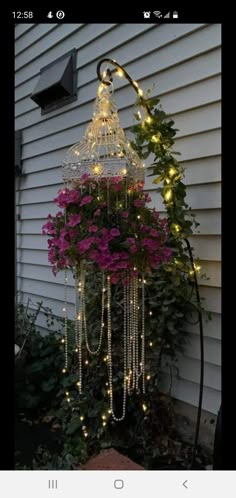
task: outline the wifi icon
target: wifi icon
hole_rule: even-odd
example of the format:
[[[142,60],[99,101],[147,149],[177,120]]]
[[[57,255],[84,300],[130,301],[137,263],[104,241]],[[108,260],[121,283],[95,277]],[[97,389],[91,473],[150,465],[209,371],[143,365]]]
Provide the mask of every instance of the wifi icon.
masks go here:
[[[162,16],[161,11],[154,11],[153,13],[156,17],[161,18]]]

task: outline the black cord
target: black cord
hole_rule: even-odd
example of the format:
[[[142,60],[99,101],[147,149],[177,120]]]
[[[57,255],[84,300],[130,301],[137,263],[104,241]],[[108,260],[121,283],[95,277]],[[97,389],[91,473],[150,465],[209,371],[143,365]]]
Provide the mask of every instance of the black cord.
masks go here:
[[[204,345],[203,324],[203,320],[201,308],[201,302],[198,283],[196,270],[195,268],[192,250],[188,239],[184,239],[189,255],[191,266],[193,272],[195,289],[197,302],[198,306],[198,317],[200,337],[200,379],[199,396],[197,417],[192,457],[190,467],[191,470],[194,467],[199,437],[200,425],[202,409],[203,390],[204,382]],[[104,58],[98,63],[97,68],[97,73],[99,80],[105,84],[109,85],[112,80],[112,73],[110,70],[106,70],[105,75],[101,75],[101,68],[102,64],[106,62],[115,66],[118,70],[122,71],[122,75],[127,79],[135,91],[139,96],[140,104],[144,106],[148,115],[152,118],[152,114],[145,100],[139,92],[139,88],[137,84],[122,66],[114,60],[109,58]],[[105,79],[107,76],[107,80]]]

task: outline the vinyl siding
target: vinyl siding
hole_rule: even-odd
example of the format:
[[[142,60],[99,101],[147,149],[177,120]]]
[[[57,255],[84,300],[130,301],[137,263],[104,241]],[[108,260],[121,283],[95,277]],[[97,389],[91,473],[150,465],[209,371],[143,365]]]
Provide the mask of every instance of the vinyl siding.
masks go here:
[[[185,181],[187,185],[187,201],[196,213],[200,226],[191,239],[196,255],[200,258],[203,270],[211,279],[201,282],[201,294],[205,299],[205,308],[212,312],[212,320],[204,323],[205,371],[203,408],[217,414],[221,400],[221,216],[221,54],[221,26],[216,24],[41,24],[16,25],[15,96],[15,129],[22,129],[22,144],[23,172],[16,195],[17,211],[21,216],[17,224],[17,279],[22,301],[26,302],[29,296],[34,302],[41,300],[57,314],[62,316],[63,298],[63,275],[53,276],[47,258],[47,240],[40,235],[42,225],[48,213],[57,210],[52,201],[61,185],[61,163],[68,147],[80,140],[92,115],[92,107],[97,86],[96,64],[103,57],[114,58],[125,67],[132,77],[138,81],[144,91],[154,87],[153,93],[161,98],[162,108],[172,116],[178,129],[174,150],[181,152],[181,162],[185,168]],[[42,116],[39,108],[29,97],[38,80],[40,69],[73,48],[77,49],[77,78],[78,100],[64,107]],[[197,325],[186,325],[186,353],[179,361],[179,376],[173,379],[172,392],[174,397],[196,406],[198,402],[200,361],[199,334]],[[117,78],[115,82],[115,97],[119,109],[122,126],[127,130],[133,123],[133,106],[135,95],[126,80]],[[163,212],[163,204],[152,183],[152,177],[147,177],[146,190],[151,193],[153,206]],[[71,278],[68,298],[70,303],[69,312],[73,316],[73,291]],[[164,373],[164,385],[168,388],[169,372]],[[40,326],[44,326],[43,316],[40,316]]]

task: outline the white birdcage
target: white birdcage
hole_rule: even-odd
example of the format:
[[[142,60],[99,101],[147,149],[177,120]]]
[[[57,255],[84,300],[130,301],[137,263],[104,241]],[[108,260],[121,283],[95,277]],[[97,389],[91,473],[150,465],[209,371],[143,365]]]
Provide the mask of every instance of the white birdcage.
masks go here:
[[[132,148],[121,127],[115,102],[112,98],[112,84],[109,85],[101,83],[98,88],[97,95],[95,102],[95,111],[91,122],[86,129],[85,134],[81,142],[75,144],[69,149],[63,162],[63,178],[65,182],[74,184],[80,181],[81,178],[85,173],[97,179],[102,178],[120,177],[129,178],[135,181],[144,181],[144,167],[136,152]]]

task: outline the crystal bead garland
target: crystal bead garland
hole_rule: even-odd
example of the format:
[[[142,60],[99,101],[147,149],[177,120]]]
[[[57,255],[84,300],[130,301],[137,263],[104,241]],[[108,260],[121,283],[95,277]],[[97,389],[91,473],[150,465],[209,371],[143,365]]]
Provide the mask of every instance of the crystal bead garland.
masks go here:
[[[119,418],[114,414],[113,375],[112,346],[111,291],[111,287],[110,276],[107,276],[107,328],[108,350],[108,364],[109,388],[108,392],[110,401],[110,409],[113,419],[118,422],[123,420],[126,414],[127,394],[131,394],[132,389],[139,393],[139,379],[142,374],[142,392],[145,393],[145,323],[144,294],[145,290],[144,285],[144,280],[142,279],[141,314],[141,363],[139,356],[139,325],[138,314],[139,308],[138,304],[139,292],[138,277],[136,276],[131,278],[129,285],[124,285],[123,290],[124,301],[123,314],[123,352],[124,356],[123,361],[123,395],[122,414]]]
[[[123,392],[122,415],[119,417],[117,417],[114,412],[113,399],[113,379],[112,356],[112,332],[111,309],[111,287],[110,276],[107,276],[107,326],[108,348],[108,366],[109,386],[109,390],[110,408],[113,420],[117,422],[124,420],[126,412],[127,390],[127,308],[126,295],[126,291],[124,288],[124,321],[123,340],[124,356],[123,363],[124,361],[123,382]]]
[[[62,340],[62,341],[64,344],[65,361],[63,371],[65,374],[68,368],[68,323],[67,304],[67,284],[68,280],[67,273],[67,269],[65,269],[64,272],[64,305],[63,309],[64,317],[64,337]]]
[[[75,303],[75,341],[76,347],[75,351],[78,352],[78,369],[79,379],[77,384],[79,388],[79,392],[82,393],[82,371],[83,359],[82,355],[83,341],[83,337],[85,338],[85,342],[87,350],[91,355],[96,355],[100,352],[101,348],[103,335],[104,325],[104,320],[105,286],[105,279],[104,272],[102,272],[102,287],[101,310],[101,317],[100,334],[97,348],[94,350],[92,350],[89,344],[87,327],[86,308],[86,271],[85,267],[82,262],[80,266],[79,276],[76,276],[75,283],[76,294]]]

